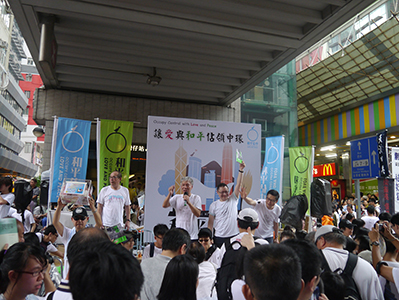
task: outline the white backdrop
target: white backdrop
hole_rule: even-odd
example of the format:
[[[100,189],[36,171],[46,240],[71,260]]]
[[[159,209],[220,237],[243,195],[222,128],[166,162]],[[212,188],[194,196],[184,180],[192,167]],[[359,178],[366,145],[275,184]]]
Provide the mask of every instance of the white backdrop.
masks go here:
[[[202,201],[203,214],[199,226],[206,226],[207,212],[211,203],[217,199],[216,186],[221,182],[225,182],[232,190],[234,183],[234,178],[237,178],[239,165],[236,161],[236,149],[242,153],[242,157],[246,164],[243,182],[251,198],[259,198],[260,192],[260,173],[261,125],[215,121],[148,116],[148,121],[145,210],[145,230],[151,230],[157,223],[164,223],[170,227],[174,219],[172,208],[162,209],[162,203],[168,193],[168,188],[175,183],[175,193],[180,193],[180,177],[189,176],[193,178],[194,182],[192,193],[197,194],[201,197]]]

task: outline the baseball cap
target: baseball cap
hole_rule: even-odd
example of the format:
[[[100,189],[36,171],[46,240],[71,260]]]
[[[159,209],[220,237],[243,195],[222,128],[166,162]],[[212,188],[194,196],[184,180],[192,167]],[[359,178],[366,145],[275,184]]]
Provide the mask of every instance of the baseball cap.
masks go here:
[[[326,234],[333,232],[339,231],[340,230],[336,227],[332,225],[325,225],[323,226],[318,228],[315,234],[314,241],[316,242],[318,238]]]
[[[83,207],[77,207],[73,212],[72,217],[78,216],[82,216],[87,217],[88,215],[86,209]]]
[[[339,224],[339,228],[342,229],[347,228],[352,229],[355,225],[351,223],[348,219],[342,219]]]
[[[202,228],[199,230],[198,237],[203,237],[205,236],[210,238],[211,240],[212,238],[212,231],[208,228]]]
[[[241,210],[239,214],[238,215],[238,219],[243,221],[250,222],[259,222],[258,215],[258,214],[254,209],[248,208],[244,208],[246,209]]]

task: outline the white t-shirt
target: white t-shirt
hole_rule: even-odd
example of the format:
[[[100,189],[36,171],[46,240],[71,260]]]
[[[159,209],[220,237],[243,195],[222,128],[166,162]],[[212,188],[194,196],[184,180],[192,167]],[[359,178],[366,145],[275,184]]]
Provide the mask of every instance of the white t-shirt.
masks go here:
[[[245,284],[245,281],[241,279],[237,279],[232,282],[231,287],[232,299],[235,300],[245,300],[245,298],[242,292],[242,288]]]
[[[373,300],[379,300],[384,299],[383,293],[381,287],[377,274],[373,267],[366,261],[362,259],[358,259],[357,264],[353,271],[352,276],[358,288],[360,295],[362,299]],[[331,247],[327,247],[322,250],[331,270],[335,270],[339,268],[344,269],[348,258],[348,251]]]
[[[199,283],[196,291],[197,299],[198,300],[217,299],[217,293],[215,288],[212,292],[212,288],[214,287],[214,282],[216,278],[216,269],[214,265],[208,261],[204,261],[198,265],[199,269],[199,273],[198,278]],[[212,293],[212,298],[211,296]]]
[[[241,241],[244,235],[249,234],[246,232],[242,232],[237,235],[231,238],[230,240],[230,244],[232,244],[237,241],[238,243],[239,241],[240,244],[239,244],[235,243],[232,247],[234,250],[238,250],[241,246],[241,242]],[[219,257],[221,257],[220,262],[220,264],[226,251],[225,244],[223,244],[220,249],[220,251],[218,254]],[[254,242],[259,245],[262,245],[269,244],[266,240],[259,238],[254,241]]]
[[[69,269],[69,264],[67,256],[67,250],[69,242],[73,236],[75,233],[76,235],[76,230],[75,228],[71,229],[64,226],[64,229],[62,235],[63,236],[59,235],[58,239],[64,246],[65,251],[64,252],[64,264],[63,275],[63,279],[65,279],[68,273]]]
[[[221,256],[220,248],[216,247],[215,251],[212,254],[207,261],[211,262],[217,269],[220,268],[221,264],[221,259],[222,261],[223,256]]]
[[[169,202],[171,207],[175,209],[176,213],[176,226],[184,229],[188,231],[192,240],[198,239],[198,219],[193,213],[190,208],[185,202],[182,194],[177,194],[171,198]],[[189,201],[197,208],[201,210],[201,199],[199,195],[191,194]]]
[[[30,232],[33,223],[34,224],[36,223],[32,214],[29,210],[25,210],[24,213],[24,220],[25,220],[23,224],[24,226],[24,234]],[[20,213],[18,213],[16,209],[12,208],[10,208],[9,215],[14,218],[21,222],[22,222],[22,217]]]
[[[143,253],[142,260],[149,258],[150,258],[150,244],[148,244],[144,249]],[[155,257],[160,254],[162,253],[162,248],[157,248],[154,244],[154,253],[153,257]]]
[[[224,238],[233,236],[238,234],[237,219],[238,214],[237,210],[237,206],[238,200],[234,192],[233,192],[226,201],[222,201],[218,200],[212,203],[209,208],[209,214],[214,216],[214,222],[213,227],[215,230],[215,237],[219,237]]]
[[[388,265],[389,266],[394,268],[392,273],[394,280],[395,283],[393,283],[389,282],[390,288],[396,299],[399,299],[399,294],[398,290],[399,284],[399,263],[397,262],[385,261]],[[384,277],[380,276],[379,277],[379,278],[382,290],[384,291],[385,289],[386,284],[387,280]]]
[[[11,206],[14,202],[15,198],[15,196],[13,193],[10,193],[6,194],[1,194],[0,196],[10,204],[8,205],[0,205],[0,218],[4,218],[8,216],[9,215],[9,211]]]
[[[122,186],[117,190],[112,189],[111,185],[101,189],[97,202],[98,203],[103,205],[102,220],[104,226],[114,226],[119,224],[123,227],[124,221],[123,223],[124,206],[130,206],[130,201],[129,190]]]
[[[255,235],[260,237],[265,238],[273,237],[274,227],[274,223],[279,223],[279,217],[281,213],[281,208],[279,205],[275,204],[272,210],[268,209],[266,205],[266,199],[261,199],[256,201],[254,208],[257,212],[259,217],[259,226],[256,231]]]
[[[379,218],[374,216],[365,216],[361,218],[365,223],[364,227],[370,230],[370,232],[373,228],[375,224],[375,223],[379,221]]]

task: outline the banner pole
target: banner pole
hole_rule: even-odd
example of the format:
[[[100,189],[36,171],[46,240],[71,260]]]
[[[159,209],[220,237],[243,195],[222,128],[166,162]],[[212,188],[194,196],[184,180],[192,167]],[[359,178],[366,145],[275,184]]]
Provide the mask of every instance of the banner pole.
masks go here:
[[[361,218],[361,210],[360,193],[360,181],[359,179],[355,179],[355,192],[357,208],[356,211],[357,218]]]

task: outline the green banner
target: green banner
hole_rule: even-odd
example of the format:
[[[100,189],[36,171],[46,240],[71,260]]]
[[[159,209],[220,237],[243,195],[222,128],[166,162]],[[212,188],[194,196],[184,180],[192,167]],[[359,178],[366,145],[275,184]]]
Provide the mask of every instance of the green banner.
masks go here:
[[[309,214],[310,204],[310,187],[313,177],[313,147],[311,146],[309,147],[297,147],[289,148],[290,170],[291,188],[292,196],[305,194],[308,200],[308,209],[307,214]]]
[[[102,119],[100,122],[101,126],[97,125],[97,143],[98,177],[98,192],[102,188],[110,184],[109,179],[110,174],[115,171],[119,171],[122,175],[121,185],[128,187],[130,170],[131,148],[133,132],[133,122],[110,120],[106,120]]]

